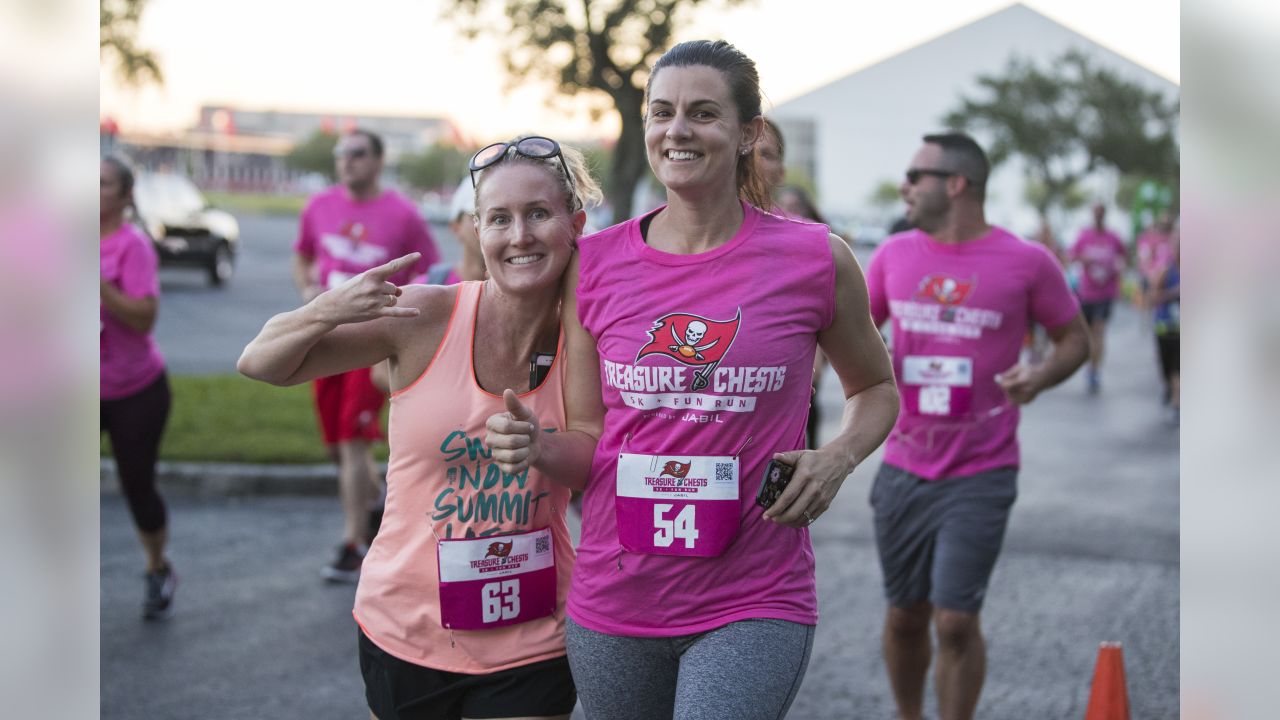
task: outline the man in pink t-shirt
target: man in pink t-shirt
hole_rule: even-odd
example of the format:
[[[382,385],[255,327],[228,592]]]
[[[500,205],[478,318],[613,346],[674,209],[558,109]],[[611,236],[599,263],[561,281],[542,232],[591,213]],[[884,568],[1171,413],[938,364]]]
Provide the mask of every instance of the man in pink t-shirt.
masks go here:
[[[383,142],[373,132],[357,129],[343,136],[334,147],[339,184],[312,197],[301,216],[299,236],[294,246],[293,278],[305,302],[369,269],[416,251],[422,254],[416,266],[388,279],[399,286],[431,266],[439,257],[434,241],[416,208],[404,197],[379,185],[383,164]],[[324,578],[339,582],[355,582],[370,538],[371,514],[382,490],[372,457],[372,442],[381,437],[379,414],[386,397],[370,381],[369,368],[318,379],[313,386],[323,438],[338,464],[340,493],[345,517],[344,538],[333,563],[322,568]]]
[[[1100,389],[1100,372],[1106,328],[1114,301],[1118,295],[1120,276],[1127,265],[1126,248],[1118,236],[1105,226],[1106,206],[1100,202],[1093,206],[1094,225],[1082,230],[1068,254],[1069,261],[1075,266],[1078,279],[1077,292],[1092,341],[1088,372],[1088,391],[1095,395]]]
[[[892,319],[893,358],[902,406],[871,493],[877,543],[889,605],[884,629],[884,655],[900,718],[921,718],[925,680],[932,653],[930,624],[935,623],[938,642],[936,683],[940,717],[973,718],[985,672],[985,644],[978,617],[1015,496],[1019,457],[1017,438],[1018,406],[1071,375],[1088,356],[1088,334],[1077,305],[1054,257],[1042,247],[986,223],[983,207],[989,164],[983,151],[967,134],[926,135],[900,187],[914,229],[891,237],[875,252],[867,273],[871,312],[877,325]],[[1018,364],[1022,340],[1033,322],[1045,326],[1054,346],[1042,364],[1031,366]]]

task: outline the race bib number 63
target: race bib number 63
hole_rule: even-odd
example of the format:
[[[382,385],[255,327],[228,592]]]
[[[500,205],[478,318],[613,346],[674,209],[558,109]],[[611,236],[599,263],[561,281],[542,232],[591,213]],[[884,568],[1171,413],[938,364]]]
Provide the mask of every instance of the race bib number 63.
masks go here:
[[[440,540],[438,544],[441,620],[442,627],[464,630],[476,630],[503,627],[547,616],[554,612],[556,599],[556,575],[554,555],[554,539],[549,528],[520,534],[479,538]]]

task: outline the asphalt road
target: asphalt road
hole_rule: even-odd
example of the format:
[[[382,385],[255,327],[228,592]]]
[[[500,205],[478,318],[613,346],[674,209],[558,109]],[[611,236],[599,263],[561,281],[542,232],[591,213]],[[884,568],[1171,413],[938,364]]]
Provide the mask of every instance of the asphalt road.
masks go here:
[[[983,615],[989,643],[989,672],[978,716],[1003,720],[1082,718],[1099,641],[1123,641],[1132,718],[1174,718],[1179,712],[1179,517],[1178,432],[1163,422],[1155,371],[1154,345],[1136,312],[1120,307],[1111,329],[1102,396],[1088,397],[1081,376],[1040,397],[1024,414],[1020,494]],[[171,494],[172,556],[181,578],[175,616],[164,624],[139,621],[141,555],[126,510],[117,495],[103,495],[101,517],[101,718],[129,719],[294,717],[314,719],[365,718],[351,615],[353,587],[323,585],[318,576],[341,526],[335,498],[194,499]],[[873,457],[847,481],[833,508],[814,527],[821,615],[812,661],[790,718],[891,718],[894,711],[879,656],[880,624],[884,609],[866,498],[879,457]],[[228,290],[207,290],[194,272],[190,280],[165,273],[161,343],[175,372],[230,371],[240,348],[269,314],[291,306],[287,267],[290,222],[253,218],[244,224],[261,232]],[[824,434],[832,434],[839,410],[838,386],[830,376],[823,382]],[[196,341],[174,325],[185,318],[204,323]]]
[[[172,374],[232,373],[241,351],[271,316],[297,307],[301,303],[290,275],[293,242],[297,232],[297,219],[289,216],[265,215],[238,215],[242,240],[234,278],[222,288],[209,287],[203,270],[182,268],[166,268],[161,271],[161,301],[155,336]],[[456,261],[462,253],[447,226],[432,224],[431,231],[443,258]]]

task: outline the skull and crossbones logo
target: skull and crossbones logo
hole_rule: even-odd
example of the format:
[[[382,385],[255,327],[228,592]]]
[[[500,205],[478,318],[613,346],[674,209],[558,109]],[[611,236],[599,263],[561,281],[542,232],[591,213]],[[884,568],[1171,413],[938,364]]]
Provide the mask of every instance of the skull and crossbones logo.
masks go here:
[[[676,344],[668,346],[669,350],[679,353],[682,357],[695,359],[702,362],[705,358],[701,353],[717,344],[719,340],[714,340],[704,345],[697,344],[706,336],[708,327],[704,322],[693,320],[686,327],[683,340],[676,334],[674,323],[670,326],[671,335]]]

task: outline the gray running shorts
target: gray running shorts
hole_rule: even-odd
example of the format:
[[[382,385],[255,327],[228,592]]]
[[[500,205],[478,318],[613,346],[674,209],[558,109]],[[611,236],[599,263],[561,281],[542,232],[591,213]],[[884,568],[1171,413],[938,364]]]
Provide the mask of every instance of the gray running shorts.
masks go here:
[[[928,600],[936,607],[974,613],[981,609],[988,582],[1001,548],[1009,514],[1017,495],[1017,467],[1000,468],[968,476],[929,481],[898,467],[882,463],[873,485],[870,500],[873,509],[878,553],[883,574],[886,598],[892,606],[906,608]]]
[[[608,635],[582,627],[570,618],[566,622],[566,642],[570,665],[584,711],[591,720],[782,720],[796,697],[812,651],[815,627],[776,619],[753,619],[738,621],[704,633],[673,637],[646,638]]]

